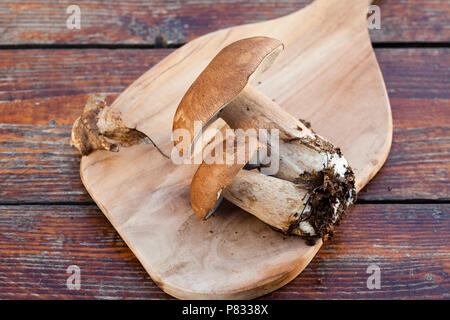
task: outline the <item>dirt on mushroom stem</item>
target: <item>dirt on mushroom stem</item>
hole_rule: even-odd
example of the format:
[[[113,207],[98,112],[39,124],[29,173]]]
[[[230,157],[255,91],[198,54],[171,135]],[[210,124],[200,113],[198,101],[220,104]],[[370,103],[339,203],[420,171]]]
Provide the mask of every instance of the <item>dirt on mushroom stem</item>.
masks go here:
[[[319,171],[313,170],[311,173],[306,171],[293,180],[287,180],[292,182],[301,189],[308,190],[308,197],[302,212],[298,212],[287,230],[275,229],[287,235],[292,235],[299,236],[305,239],[308,245],[314,245],[320,237],[324,241],[333,237],[335,231],[335,227],[339,226],[349,206],[356,201],[356,194],[354,174],[351,168],[347,165],[345,174],[342,176],[335,172],[334,166],[330,166]],[[342,153],[340,149],[335,147],[329,142],[318,136],[311,130],[315,137],[305,137],[288,139],[284,139],[282,143],[299,143],[320,153],[336,154],[341,157]],[[301,222],[306,222],[310,224],[314,230],[315,235],[307,235],[301,231],[300,226]],[[270,153],[270,145],[268,150]]]
[[[340,225],[341,220],[345,217],[345,213],[349,205],[346,199],[351,199],[353,203],[356,197],[354,176],[352,170],[348,169],[343,178],[339,178],[335,173],[333,168],[327,168],[319,172],[305,173],[298,178],[294,183],[300,184],[310,190],[311,194],[307,202],[311,209],[300,214],[299,219],[292,224],[287,232],[289,235],[294,234],[300,223],[306,221],[314,228],[316,235],[312,236],[300,235],[307,240],[307,244],[314,245],[317,239],[321,237],[324,241],[334,236],[335,227]]]
[[[297,177],[292,182],[304,189],[308,189],[310,194],[305,207],[311,208],[307,211],[303,210],[299,215],[298,219],[291,224],[288,230],[284,233],[288,235],[299,235],[306,240],[308,245],[314,245],[317,239],[321,238],[324,241],[333,237],[336,226],[339,226],[341,221],[344,217],[348,207],[356,201],[356,194],[354,174],[351,168],[347,166],[346,171],[343,177],[335,173],[334,166],[325,168],[320,171],[305,172]],[[341,150],[333,146],[333,144],[317,135],[311,127],[309,122],[299,119],[313,134],[313,138],[309,136],[289,138],[284,139],[282,143],[299,143],[320,153],[333,154],[343,157]],[[301,222],[308,222],[313,228],[315,232],[314,236],[305,235],[304,233],[298,234],[299,226]]]

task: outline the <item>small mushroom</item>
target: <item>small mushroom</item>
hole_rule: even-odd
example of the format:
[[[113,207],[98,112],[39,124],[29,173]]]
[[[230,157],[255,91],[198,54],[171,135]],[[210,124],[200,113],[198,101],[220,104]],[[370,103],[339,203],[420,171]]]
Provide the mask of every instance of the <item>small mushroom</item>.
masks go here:
[[[174,143],[181,154],[186,150],[191,151],[197,140],[201,129],[207,126],[219,116],[233,129],[278,129],[280,139],[274,144],[271,140],[267,145],[271,160],[279,160],[279,170],[270,176],[245,170],[243,164],[227,166],[202,163],[193,179],[191,189],[191,200],[195,212],[202,218],[209,216],[217,206],[221,196],[275,228],[287,234],[298,235],[306,238],[319,237],[325,239],[333,234],[334,228],[343,216],[348,206],[354,202],[356,195],[353,172],[339,149],[313,131],[301,121],[297,120],[270,99],[251,86],[252,81],[272,64],[283,49],[283,44],[275,39],[264,37],[254,37],[235,42],[221,50],[190,87],[180,103],[174,117],[173,130],[184,129],[189,130],[190,136],[182,145],[180,140]],[[194,121],[200,121],[203,126],[196,126]]]
[[[242,159],[238,159],[239,145],[240,138],[234,134],[232,130],[226,130],[222,143],[216,144],[216,146],[222,147],[219,155],[214,154],[217,149],[216,147],[210,151],[202,152],[205,158],[209,156],[214,157],[214,162],[210,163],[206,160],[204,160],[197,170],[192,180],[190,190],[191,204],[195,212],[200,218],[205,219],[212,215],[220,204],[223,198],[222,191],[231,183],[234,178],[254,156],[258,150],[264,146],[257,141],[256,137],[248,137],[249,141],[242,150]]]

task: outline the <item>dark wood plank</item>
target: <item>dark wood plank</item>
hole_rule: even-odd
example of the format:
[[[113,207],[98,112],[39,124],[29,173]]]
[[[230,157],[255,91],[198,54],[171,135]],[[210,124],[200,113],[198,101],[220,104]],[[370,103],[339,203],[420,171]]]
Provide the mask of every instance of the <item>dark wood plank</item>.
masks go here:
[[[450,298],[450,205],[381,205],[356,205],[341,226],[335,238],[326,244],[301,275],[289,284],[264,298],[276,299],[383,298],[401,299],[410,298]],[[138,261],[100,211],[93,205],[80,206],[0,206],[0,298],[33,299],[91,298],[114,299],[136,298],[165,299],[170,298],[156,287]],[[67,271],[69,265],[78,265],[81,270],[81,287],[79,291],[66,289]],[[369,290],[366,285],[368,275],[366,271],[370,264],[375,264],[381,268],[381,290]]]
[[[57,115],[70,109],[64,105],[50,109],[39,103],[49,98],[98,92],[99,93],[119,93],[123,90],[143,73],[172,51],[173,50],[160,50],[10,50],[0,51],[0,102],[20,100],[30,100],[26,107],[33,109],[32,122],[39,112],[51,113]],[[65,113],[64,117],[69,124],[74,118]],[[67,103],[70,99],[63,101],[54,101],[57,103]],[[9,107],[10,111],[16,109],[17,105]],[[74,114],[79,113],[80,108],[73,110]],[[21,105],[20,110],[25,109]],[[21,118],[22,112],[17,118]]]
[[[208,0],[196,1],[177,1],[173,0],[143,1],[128,0],[116,1],[108,0],[76,1],[81,10],[81,30],[69,30],[66,25],[66,21],[69,16],[65,11],[71,3],[58,3],[42,0],[31,3],[20,1],[1,2],[0,7],[0,44],[57,44],[66,43],[77,44],[81,43],[98,44],[154,44],[157,37],[164,37],[168,44],[179,44],[209,32],[232,26],[262,21],[283,16],[302,8],[312,0],[266,0],[244,1],[233,0],[223,1]],[[448,41],[450,37],[450,29],[447,23],[450,9],[446,0],[384,0],[380,3],[382,15],[382,28],[371,32],[374,41]]]
[[[76,207],[68,206],[0,206],[0,295],[1,299],[29,299],[104,298],[166,298],[167,296],[156,287],[138,261],[100,211],[93,205]],[[70,265],[77,265],[81,270],[81,291],[69,291],[65,281],[70,275],[65,272]]]
[[[310,298],[333,299],[409,299],[413,298],[436,299],[450,298],[450,265],[449,204],[437,205],[393,205],[380,204],[376,205],[357,205],[353,207],[334,238],[322,248],[302,275],[281,290],[265,297],[271,299],[295,299]],[[367,280],[369,276],[366,269],[372,264],[379,266],[381,274],[381,289],[367,289]]]
[[[102,93],[107,95],[110,102],[133,81],[149,68],[168,54],[169,50],[65,50],[61,51],[33,50],[0,51],[0,202],[6,203],[62,201],[92,201],[82,185],[79,176],[79,156],[68,144],[71,124],[79,116],[89,93]]]
[[[383,73],[390,98],[393,116],[394,132],[392,148],[388,160],[382,169],[360,194],[360,199],[369,200],[383,200],[432,199],[449,200],[450,190],[450,131],[450,63],[450,49],[377,49],[376,54]]]
[[[110,102],[135,79],[172,50],[10,50],[0,52],[0,175],[0,203],[91,201],[79,179],[79,158],[75,151],[67,144],[71,125],[81,111],[88,94],[100,92],[107,93]],[[394,122],[394,140],[390,156],[383,169],[360,195],[360,199],[368,201],[379,200],[436,199],[445,200],[449,196],[450,148],[449,126],[450,120],[450,93],[448,89],[450,80],[450,49],[377,49],[376,53],[383,71],[391,100]]]

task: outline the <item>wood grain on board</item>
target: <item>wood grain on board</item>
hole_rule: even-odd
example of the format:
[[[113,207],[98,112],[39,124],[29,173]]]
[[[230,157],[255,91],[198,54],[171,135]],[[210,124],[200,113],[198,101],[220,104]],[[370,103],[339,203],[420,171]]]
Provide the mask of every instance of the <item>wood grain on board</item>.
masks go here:
[[[96,93],[106,93],[109,103],[136,78],[168,54],[171,50],[9,50],[0,52],[0,60],[3,66],[0,72],[0,158],[2,164],[0,171],[4,178],[0,180],[0,203],[43,202],[85,202],[92,201],[79,180],[79,155],[67,143],[73,121],[80,113],[89,94]],[[450,120],[450,94],[448,90],[450,75],[450,49],[376,49],[376,54],[383,72],[390,97],[394,124],[394,138],[390,156],[382,169],[360,194],[358,199],[367,200],[448,199],[449,162],[450,144],[448,133]]]
[[[47,0],[23,1],[14,0],[0,3],[0,44],[117,44],[153,44],[162,42],[156,37],[163,37],[168,44],[181,44],[201,35],[218,29],[277,18],[298,10],[309,4],[312,0],[257,0],[252,1],[222,0],[180,1],[170,0],[148,1],[120,0],[122,1],[84,0],[75,2],[81,9],[81,30],[67,29],[66,22],[69,16],[66,12],[67,7],[75,3],[66,0],[56,2]],[[450,8],[446,0],[382,0],[379,4],[381,8],[381,30],[371,30],[372,41],[377,42],[448,41],[450,37],[450,28],[447,22],[450,14]]]
[[[333,240],[326,243],[302,274],[284,287],[262,298],[271,299],[302,299],[353,298],[359,299],[384,298],[449,298],[450,248],[450,204],[412,205],[363,204],[354,206]],[[86,299],[98,298],[171,299],[157,287],[102,213],[95,205],[73,206],[0,206],[0,285],[0,298],[36,299],[73,298]],[[370,264],[377,264],[381,270],[381,290],[369,290],[365,284],[369,275],[366,271]],[[66,284],[69,274],[65,271],[69,265],[78,265],[81,270],[81,290],[68,290]]]

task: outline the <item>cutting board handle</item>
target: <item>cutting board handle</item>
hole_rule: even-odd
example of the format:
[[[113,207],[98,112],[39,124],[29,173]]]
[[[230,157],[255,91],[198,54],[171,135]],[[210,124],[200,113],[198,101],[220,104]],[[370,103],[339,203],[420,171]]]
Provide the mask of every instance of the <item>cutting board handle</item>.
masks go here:
[[[367,8],[373,3],[376,2],[380,2],[376,0],[315,0],[314,4],[322,6],[333,7],[338,13],[339,9],[347,10],[352,9],[357,9],[358,12],[367,12]]]
[[[330,19],[333,19],[332,15],[336,15],[335,16],[339,22],[341,20],[337,17],[345,13],[348,17],[348,22],[351,23],[355,21],[355,19],[361,23],[365,23],[368,12],[369,13],[368,9],[371,4],[375,2],[377,3],[381,0],[315,0],[309,5],[309,9],[313,12],[320,12],[322,16],[328,20],[326,23],[331,23]],[[301,15],[305,12],[303,10],[298,10],[294,15]]]
[[[355,6],[359,6],[362,8],[366,8],[374,2],[377,0],[332,0],[338,4],[335,5],[339,5],[345,7]],[[324,0],[320,0],[322,1]]]

